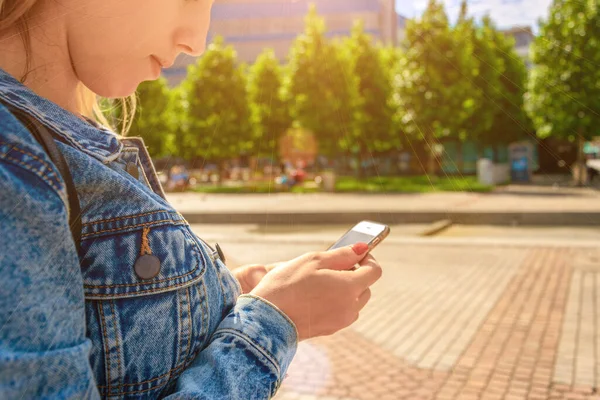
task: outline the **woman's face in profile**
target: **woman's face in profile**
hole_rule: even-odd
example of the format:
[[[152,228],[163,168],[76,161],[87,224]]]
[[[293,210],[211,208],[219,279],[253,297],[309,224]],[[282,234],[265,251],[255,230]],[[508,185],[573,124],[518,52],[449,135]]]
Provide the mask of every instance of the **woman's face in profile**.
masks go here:
[[[198,56],[204,51],[213,0],[70,0],[53,3],[62,9],[57,12],[66,16],[66,38],[72,65],[79,80],[94,92],[103,97],[124,97],[133,93],[141,82],[158,78],[161,68],[170,66],[180,52]]]

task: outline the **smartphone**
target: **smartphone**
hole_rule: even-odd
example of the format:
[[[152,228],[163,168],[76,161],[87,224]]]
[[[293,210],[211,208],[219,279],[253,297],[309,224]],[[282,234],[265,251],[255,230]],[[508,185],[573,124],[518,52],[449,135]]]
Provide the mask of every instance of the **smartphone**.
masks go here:
[[[336,242],[327,250],[330,250],[363,242],[369,244],[369,251],[371,251],[389,235],[391,229],[386,225],[369,221],[361,221],[349,230]]]

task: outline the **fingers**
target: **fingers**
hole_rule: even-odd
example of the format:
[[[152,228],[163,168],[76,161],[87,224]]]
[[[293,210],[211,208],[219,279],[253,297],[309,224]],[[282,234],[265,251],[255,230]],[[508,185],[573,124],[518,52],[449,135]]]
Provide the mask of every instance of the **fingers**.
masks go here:
[[[369,287],[379,280],[382,275],[382,269],[381,267],[372,255],[369,254],[359,263],[360,267],[353,271],[348,272],[349,277],[359,288],[364,289]]]
[[[368,245],[365,243],[358,243],[351,246],[347,246],[320,253],[314,253],[320,258],[320,269],[327,269],[344,271],[352,269],[354,265],[360,262],[364,258],[368,250]]]
[[[371,291],[370,289],[366,289],[359,297],[357,300],[357,311],[359,311],[363,309],[369,301],[371,297]]]

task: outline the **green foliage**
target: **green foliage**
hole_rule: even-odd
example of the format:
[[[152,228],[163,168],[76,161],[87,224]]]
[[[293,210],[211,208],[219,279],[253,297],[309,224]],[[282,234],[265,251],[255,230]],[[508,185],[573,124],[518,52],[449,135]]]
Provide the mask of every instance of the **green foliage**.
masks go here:
[[[340,154],[340,150],[348,151],[356,134],[355,113],[359,104],[357,77],[351,73],[352,69],[351,62],[340,44],[326,40],[324,20],[316,15],[316,9],[312,6],[306,19],[305,32],[296,39],[290,52],[289,61],[286,71],[285,96],[290,102],[291,115],[302,128],[314,132],[319,142],[319,153],[326,155]]]
[[[467,17],[467,2],[463,0],[460,17],[455,32],[458,47],[463,43],[467,43],[472,51],[472,62],[466,67],[471,69],[464,70],[465,79],[472,83],[471,95],[473,100],[472,108],[463,121],[459,131],[460,138],[481,141],[488,138],[494,121],[495,111],[498,107],[497,102],[502,95],[499,86],[499,82],[502,66],[501,62],[498,58],[493,39],[495,31],[491,25],[484,23],[482,27],[477,27],[473,19]]]
[[[390,147],[398,149],[405,148],[408,142],[408,147],[410,147],[410,139],[405,131],[405,125],[403,121],[405,113],[398,91],[394,89],[399,86],[397,82],[402,78],[402,70],[401,65],[405,65],[404,60],[405,54],[403,48],[388,46],[379,48],[380,56],[386,70],[389,85],[391,92],[388,104],[392,111],[391,122],[391,143]]]
[[[356,24],[350,37],[342,41],[327,40],[325,24],[312,7],[306,19],[305,32],[298,37],[291,48],[287,65],[282,67],[272,50],[264,51],[250,68],[240,64],[233,48],[217,38],[195,65],[189,68],[187,78],[179,88],[168,90],[164,80],[143,83],[139,89],[139,110],[130,134],[143,137],[152,156],[176,155],[190,160],[198,157],[214,161],[223,161],[245,153],[257,156],[276,156],[278,139],[291,127],[301,128],[314,133],[318,141],[320,154],[328,156],[350,155],[365,158],[375,153],[402,148],[405,142],[424,141],[429,149],[439,140],[473,140],[482,145],[506,144],[524,137],[530,128],[530,121],[522,109],[527,69],[515,51],[513,40],[499,32],[487,16],[479,25],[467,16],[466,0],[457,24],[451,27],[440,0],[431,0],[421,20],[408,22],[405,49],[378,46],[360,23]],[[548,37],[537,40],[534,61],[540,65],[529,88],[528,108],[542,134],[571,135],[582,126],[593,136],[593,127],[598,126],[598,114],[591,111],[600,109],[600,76],[593,66],[600,63],[598,47],[600,35],[597,0],[563,0],[542,30]],[[429,172],[433,172],[435,159],[430,157]]]
[[[282,68],[272,50],[265,50],[257,59],[249,70],[248,95],[251,111],[251,121],[253,132],[254,154],[262,156],[277,156],[278,141],[291,124],[288,105],[282,98],[281,88],[283,76]]]
[[[535,67],[531,75],[526,98],[526,108],[533,121],[539,136],[543,137],[552,136],[574,140],[578,135],[582,139],[588,140],[600,133],[600,35],[600,5],[598,0],[555,0],[551,8],[548,20],[541,24],[540,35],[535,41],[532,52]]]
[[[375,177],[363,179],[358,179],[351,177],[339,177],[336,183],[336,192],[360,192],[383,193],[414,193],[437,192],[454,192],[458,191],[481,192],[490,192],[494,187],[479,183],[476,177],[443,177],[421,176],[413,176],[411,177]]]
[[[190,155],[216,161],[220,161],[238,156],[242,153],[251,149],[252,144],[251,139],[250,112],[248,107],[246,73],[243,65],[238,65],[236,51],[230,46],[224,46],[222,38],[217,37],[195,66],[190,66],[186,80],[183,84],[189,120],[189,125],[185,140],[185,146],[191,151]]]
[[[167,122],[171,129],[173,140],[173,149],[172,154],[189,160],[195,157],[196,152],[192,145],[194,141],[193,137],[190,141],[190,120],[188,94],[184,85],[182,85],[170,91],[169,96],[169,106],[167,114],[168,119]]]
[[[450,28],[443,6],[435,0],[430,0],[427,9],[420,20],[409,22],[406,33],[408,48],[401,65],[402,77],[396,80],[402,107],[406,110],[405,122],[407,132],[421,135],[431,144],[432,140],[450,137],[458,138],[464,122],[474,112],[476,90],[474,89],[473,78],[476,68],[472,54],[472,43],[465,39],[464,34],[458,34]]]
[[[475,100],[471,114],[464,120],[462,129],[461,136],[477,142],[480,146],[491,145],[505,145],[525,137],[529,128],[529,122],[523,110],[523,99],[527,73],[525,63],[516,53],[513,39],[498,30],[488,16],[484,17],[481,24],[476,25],[472,18],[467,18],[467,2],[463,0],[461,14],[456,30],[457,34],[472,44],[472,54],[475,68],[472,80],[474,85],[473,99]]]
[[[349,136],[344,139],[349,142],[343,147],[348,147],[362,156],[369,156],[376,152],[386,151],[392,148],[397,148],[401,146],[400,137],[393,135],[393,118],[394,110],[392,106],[392,92],[390,76],[395,54],[388,51],[388,59],[384,59],[382,50],[373,44],[373,38],[364,32],[364,26],[362,22],[357,22],[353,28],[351,37],[345,41],[346,50],[350,59],[350,65],[354,68],[350,73],[358,78],[358,94],[361,100],[357,107],[355,136]]]
[[[500,73],[495,91],[495,101],[491,105],[493,113],[493,123],[490,130],[480,138],[480,142],[485,145],[505,145],[531,136],[533,131],[531,121],[525,112],[524,105],[525,88],[527,83],[527,69],[524,61],[516,52],[513,39],[498,31],[489,18],[484,18],[484,25],[482,29],[488,31],[499,68]]]
[[[157,80],[144,82],[139,85],[137,92],[138,101],[136,114],[127,136],[142,137],[150,155],[153,157],[161,157],[172,153],[174,146],[174,137],[170,121],[173,116],[170,113],[170,93],[168,89],[164,77]]]

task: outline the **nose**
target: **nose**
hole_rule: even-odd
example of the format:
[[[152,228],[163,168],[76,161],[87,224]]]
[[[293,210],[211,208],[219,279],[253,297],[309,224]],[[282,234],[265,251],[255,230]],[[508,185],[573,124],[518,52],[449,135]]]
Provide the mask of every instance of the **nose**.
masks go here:
[[[211,16],[211,9],[209,8],[196,13],[191,13],[184,23],[175,34],[175,44],[178,51],[185,53],[191,56],[199,56],[205,51],[206,43]]]
[[[181,29],[176,33],[174,43],[178,54],[179,53],[184,52],[183,53],[196,57],[201,55],[204,51],[206,46],[207,30],[207,25],[206,28],[187,28]]]
[[[178,53],[184,53],[191,56],[196,57],[202,55],[205,49],[205,45],[203,42],[202,44],[198,43],[192,47],[192,46],[185,44],[178,44]]]

